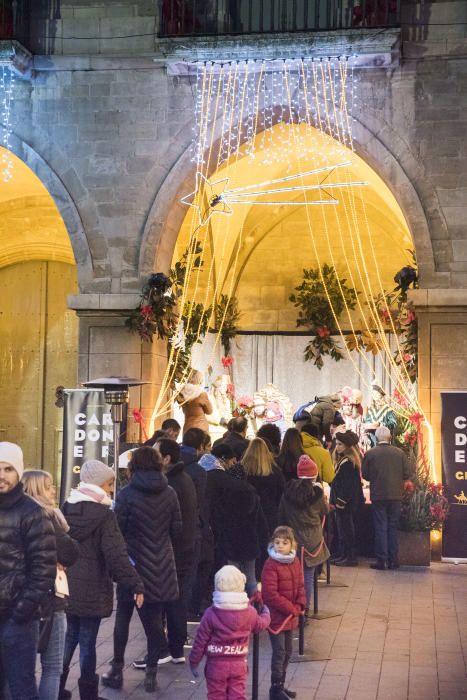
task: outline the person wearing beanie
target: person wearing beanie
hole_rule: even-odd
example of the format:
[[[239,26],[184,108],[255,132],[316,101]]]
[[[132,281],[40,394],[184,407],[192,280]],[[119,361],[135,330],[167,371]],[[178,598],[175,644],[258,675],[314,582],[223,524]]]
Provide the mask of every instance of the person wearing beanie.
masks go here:
[[[271,684],[269,696],[270,700],[285,700],[296,697],[295,692],[285,688],[285,682],[288,665],[292,650],[293,636],[293,631],[298,625],[299,615],[303,613],[306,605],[303,571],[300,561],[296,555],[297,547],[294,532],[289,526],[280,525],[272,534],[268,549],[268,556],[261,575],[263,600],[270,609],[271,613],[271,627],[269,633],[272,650],[271,665]]]
[[[36,500],[25,494],[20,480],[24,471],[23,453],[19,446],[10,442],[0,442],[0,698],[5,695],[13,700],[38,697],[35,675],[36,656],[39,636],[39,608],[54,585],[56,573],[56,545],[53,525],[47,513]]]
[[[331,556],[324,540],[322,527],[323,517],[329,513],[329,507],[322,486],[316,481],[318,477],[318,468],[315,462],[307,455],[301,455],[297,465],[297,472],[298,478],[289,482],[280,503],[279,510],[279,521],[293,529],[298,545],[298,555],[303,558],[304,581],[306,597],[306,605],[305,614],[307,617],[313,592],[315,568],[321,565]]]
[[[62,675],[59,698],[70,698],[71,694],[65,688],[70,666],[76,647],[80,646],[80,677],[78,681],[80,700],[98,700],[99,677],[96,673],[96,642],[101,620],[111,615],[113,607],[113,581],[126,587],[131,593],[138,608],[144,603],[144,585],[135,567],[131,564],[126,546],[114,513],[111,509],[115,475],[113,470],[99,460],[88,460],[81,467],[80,482],[77,488],[72,490],[62,509],[70,528],[69,535],[79,543],[79,558],[67,571],[70,597],[67,612],[67,627]]]
[[[213,605],[205,611],[198,629],[189,658],[190,667],[194,676],[199,677],[198,667],[204,655],[207,657],[205,672],[208,694],[208,700],[227,700],[234,697],[243,700],[247,700],[246,687],[248,671],[247,661],[250,633],[259,633],[270,625],[270,616],[268,608],[264,604],[259,612],[250,604],[245,589],[246,576],[235,566],[226,565],[215,574],[215,590],[213,594]]]
[[[336,446],[333,455],[335,470],[335,477],[331,485],[330,499],[331,507],[334,513],[337,537],[337,549],[334,553],[331,561],[338,566],[358,566],[354,519],[354,515],[364,503],[364,499],[360,473],[361,457],[357,448],[359,441],[358,435],[350,430],[340,430],[335,433]]]

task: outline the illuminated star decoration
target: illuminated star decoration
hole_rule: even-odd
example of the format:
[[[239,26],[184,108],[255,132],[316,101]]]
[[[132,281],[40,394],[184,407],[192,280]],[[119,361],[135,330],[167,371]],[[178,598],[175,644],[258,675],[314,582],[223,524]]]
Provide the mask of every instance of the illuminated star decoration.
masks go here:
[[[241,204],[271,206],[287,206],[339,204],[339,200],[333,197],[327,190],[332,189],[367,185],[368,182],[360,181],[333,183],[324,184],[335,169],[351,165],[350,161],[336,165],[326,166],[321,168],[276,179],[227,190],[231,178],[226,178],[212,183],[200,172],[196,172],[196,189],[184,197],[180,201],[187,206],[191,206],[198,210],[200,225],[205,225],[212,215],[217,214],[231,215],[233,213],[232,204]],[[307,201],[288,200],[276,201],[256,201],[254,197],[300,191],[309,191],[318,190],[329,198]],[[268,189],[272,185],[281,184],[323,172],[328,172],[318,185],[297,185]],[[206,200],[206,204],[202,206],[200,199]]]

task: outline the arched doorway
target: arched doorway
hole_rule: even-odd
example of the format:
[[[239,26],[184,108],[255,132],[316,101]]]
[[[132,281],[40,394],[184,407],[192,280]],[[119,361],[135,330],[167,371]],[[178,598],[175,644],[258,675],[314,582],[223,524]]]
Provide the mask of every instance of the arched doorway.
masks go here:
[[[309,363],[303,363],[303,349],[306,339],[295,336],[297,312],[288,297],[301,282],[304,270],[330,264],[359,294],[359,302],[350,319],[342,318],[343,331],[350,331],[352,326],[362,327],[363,317],[369,316],[370,296],[395,288],[394,276],[403,266],[411,264],[413,244],[407,221],[394,195],[376,171],[351,149],[315,129],[288,125],[286,137],[289,142],[299,141],[301,147],[284,153],[284,124],[278,124],[269,131],[266,141],[258,133],[254,160],[244,153],[208,176],[211,183],[227,180],[229,189],[240,192],[228,216],[213,214],[197,235],[204,250],[203,266],[190,283],[190,297],[209,302],[216,296],[236,294],[241,315],[239,325],[241,331],[261,339],[254,341],[237,340],[236,378],[247,393],[257,390],[258,382],[278,380],[283,391],[288,387],[293,404],[303,403],[311,395],[333,391],[345,384],[368,388],[374,374],[391,389],[395,387],[388,372],[389,363],[370,355],[366,362],[359,358],[355,369],[350,361],[337,364],[328,359],[321,373]],[[191,207],[186,213],[175,245],[174,262],[183,255],[193,230],[193,211]],[[207,341],[208,350],[197,347],[194,360],[204,369],[215,361]],[[268,372],[258,367],[258,356],[276,364]],[[305,189],[309,200],[324,199],[324,204],[303,206]],[[297,173],[316,171],[312,176],[296,178]],[[337,205],[328,203],[332,197],[339,199]],[[304,158],[301,153],[312,153],[312,158]],[[284,189],[279,195],[270,192]],[[289,370],[294,379],[287,380]],[[256,191],[264,194],[246,194]]]
[[[76,378],[77,356],[77,320],[74,312],[67,309],[67,295],[77,292],[77,278],[75,260],[66,227],[54,201],[46,188],[35,174],[16,156],[9,152],[9,158],[13,161],[12,178],[7,182],[0,181],[0,382],[2,388],[2,401],[0,407],[0,439],[16,442],[22,446],[26,465],[30,467],[42,467],[54,473],[58,469],[61,440],[62,411],[54,405],[57,385],[75,386]]]

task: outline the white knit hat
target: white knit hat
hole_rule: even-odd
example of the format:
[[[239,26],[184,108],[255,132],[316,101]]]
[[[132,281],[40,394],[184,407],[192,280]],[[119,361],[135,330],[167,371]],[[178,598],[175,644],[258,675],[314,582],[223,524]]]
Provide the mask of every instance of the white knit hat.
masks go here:
[[[111,479],[115,478],[115,473],[112,469],[102,462],[98,460],[88,460],[81,466],[80,475],[80,481],[98,486],[101,486]]]
[[[245,575],[236,567],[232,565],[224,565],[215,575],[215,590],[223,592],[244,592],[246,580]]]
[[[14,467],[21,480],[24,470],[23,452],[19,446],[10,442],[0,442],[0,462],[4,462]]]

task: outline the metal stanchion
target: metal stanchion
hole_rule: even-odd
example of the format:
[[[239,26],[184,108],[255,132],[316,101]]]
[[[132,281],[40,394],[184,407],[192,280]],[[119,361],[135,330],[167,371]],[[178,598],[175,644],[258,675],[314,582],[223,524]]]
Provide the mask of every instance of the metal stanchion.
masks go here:
[[[255,633],[253,636],[252,663],[252,700],[258,700],[259,690],[259,633]]]
[[[319,596],[318,573],[318,567],[316,567],[314,573],[314,586],[313,595],[314,611],[311,619],[321,620],[336,617],[342,615],[342,613],[338,613],[328,612],[319,613]]]
[[[305,617],[302,613],[299,618],[299,625],[298,648],[298,655],[293,655],[290,659],[290,663],[299,663],[317,661],[329,660],[329,657],[316,656],[312,654],[307,654],[305,651]]]

